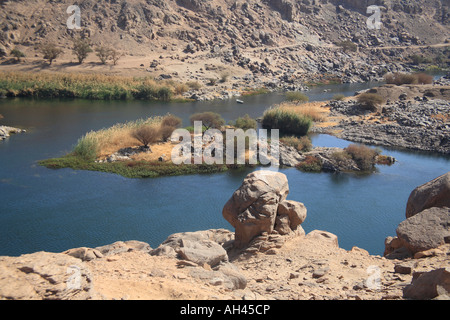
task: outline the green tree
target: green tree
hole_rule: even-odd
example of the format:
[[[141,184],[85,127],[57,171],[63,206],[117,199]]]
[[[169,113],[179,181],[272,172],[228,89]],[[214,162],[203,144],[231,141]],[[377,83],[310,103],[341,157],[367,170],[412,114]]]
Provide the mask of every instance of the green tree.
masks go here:
[[[191,124],[194,124],[195,121],[201,121],[203,125],[206,129],[207,130],[211,128],[219,129],[220,128],[225,124],[225,120],[222,118],[220,114],[212,112],[205,112],[203,113],[197,113],[191,116],[190,119]]]
[[[55,60],[59,55],[63,53],[63,50],[59,48],[53,43],[49,43],[42,45],[40,48],[41,53],[43,54],[43,58],[48,61],[50,65],[52,64],[53,60]]]
[[[20,62],[21,57],[22,58],[26,56],[25,55],[23,52],[16,48],[14,48],[10,53],[11,56],[15,57],[16,61],[19,62]]]
[[[84,63],[83,62],[87,57],[89,53],[93,52],[90,42],[88,39],[84,39],[78,38],[73,41],[73,52],[77,57],[80,64]]]

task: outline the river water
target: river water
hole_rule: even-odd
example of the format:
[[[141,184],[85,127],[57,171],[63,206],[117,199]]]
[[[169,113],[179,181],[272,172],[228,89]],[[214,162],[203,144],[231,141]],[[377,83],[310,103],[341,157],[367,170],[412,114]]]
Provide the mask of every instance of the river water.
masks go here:
[[[249,169],[209,175],[195,175],[146,179],[129,179],[113,174],[66,169],[52,170],[37,165],[37,161],[66,154],[83,134],[91,130],[97,130],[121,122],[171,113],[182,118],[187,126],[191,113],[209,111],[220,112],[227,121],[246,114],[259,118],[268,107],[284,100],[284,95],[269,94],[245,98],[245,104],[238,104],[235,100],[187,103],[152,103],[136,101],[66,101],[0,100],[1,124],[26,128],[28,133],[14,136],[0,143],[0,255],[16,256],[37,251],[59,252],[76,247],[95,247],[121,240],[140,240],[156,247],[172,233],[220,228],[233,229],[222,217],[222,208],[249,172],[260,169]],[[384,153],[394,156],[399,162],[392,166],[379,166],[377,172],[368,176],[345,174],[336,175],[327,173],[309,174],[293,169],[279,169],[288,177],[290,188],[288,199],[304,202],[309,212],[303,226],[306,232],[316,229],[329,231],[337,235],[341,247],[348,250],[355,246],[366,249],[372,254],[383,254],[385,236],[394,235],[397,224],[405,219],[406,202],[410,193],[416,187],[450,170],[450,158],[438,155],[382,149]],[[307,93],[311,100],[327,100],[337,93],[348,95],[377,84],[327,86],[313,89]],[[346,147],[350,143],[325,135],[313,136],[313,145]]]

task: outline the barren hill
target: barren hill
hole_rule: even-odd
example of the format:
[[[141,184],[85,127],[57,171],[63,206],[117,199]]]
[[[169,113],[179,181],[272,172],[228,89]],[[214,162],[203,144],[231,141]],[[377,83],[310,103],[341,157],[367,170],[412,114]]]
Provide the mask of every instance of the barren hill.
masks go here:
[[[414,46],[443,45],[450,36],[449,20],[449,2],[445,0],[412,0],[408,1],[392,0],[367,0],[363,1],[343,0],[266,0],[262,1],[212,0],[202,1],[198,0],[140,1],[136,0],[108,1],[81,0],[74,4],[80,7],[81,29],[68,29],[67,22],[76,11],[67,11],[72,1],[19,0],[15,1],[0,1],[0,53],[8,54],[15,47],[25,52],[28,62],[41,58],[40,52],[35,50],[37,44],[53,41],[65,50],[65,60],[70,62],[72,39],[79,37],[90,38],[94,46],[105,45],[114,47],[127,55],[122,61],[122,68],[125,60],[138,70],[141,63],[157,75],[167,73],[192,79],[209,68],[206,64],[232,70],[230,74],[243,75],[248,73],[265,81],[275,78],[282,81],[291,79],[312,80],[320,74],[347,82],[372,80],[388,71],[401,71],[402,67],[395,64],[406,59]],[[367,20],[374,15],[366,10],[369,5],[378,5],[381,11],[381,30],[368,28]],[[335,43],[350,41],[358,46],[358,52],[346,52]],[[193,67],[188,71],[186,65],[200,63],[202,69]],[[95,55],[91,54],[91,62],[96,60]],[[93,68],[87,71],[106,71]]]

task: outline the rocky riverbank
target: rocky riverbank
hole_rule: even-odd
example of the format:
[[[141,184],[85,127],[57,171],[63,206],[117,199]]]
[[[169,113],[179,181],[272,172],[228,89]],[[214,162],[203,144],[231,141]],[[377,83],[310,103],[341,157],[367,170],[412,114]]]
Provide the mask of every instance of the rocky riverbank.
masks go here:
[[[379,95],[384,99],[385,103],[372,112],[362,109],[356,98],[345,101],[332,101],[326,106],[330,109],[329,120],[334,122],[329,126],[313,129],[318,133],[329,133],[346,140],[365,144],[441,153],[450,155],[450,87],[447,79],[443,78],[433,85],[405,85],[401,86],[387,85],[371,89],[365,92]]]
[[[25,130],[17,128],[5,126],[0,126],[0,140],[4,140],[9,137],[10,137],[11,134],[14,134],[26,132]]]
[[[113,244],[94,248],[74,248],[61,253],[38,252],[17,257],[0,257],[0,298],[17,300],[32,299],[102,299],[215,300],[362,300],[449,299],[449,259],[449,214],[442,216],[440,222],[427,214],[425,208],[446,211],[450,192],[449,173],[415,190],[411,195],[407,208],[414,207],[432,232],[436,227],[440,230],[430,247],[411,256],[410,247],[400,249],[409,241],[399,233],[400,245],[393,249],[407,254],[393,256],[391,251],[384,257],[371,255],[364,249],[355,247],[350,250],[339,248],[338,238],[329,232],[317,230],[305,234],[301,225],[307,218],[307,209],[302,203],[287,199],[289,192],[288,180],[282,173],[259,171],[249,175],[223,208],[223,216],[236,228],[236,232],[222,229],[173,234],[156,249],[141,241],[120,241]],[[385,243],[391,248],[396,242],[391,239]],[[415,231],[415,238],[426,237]]]

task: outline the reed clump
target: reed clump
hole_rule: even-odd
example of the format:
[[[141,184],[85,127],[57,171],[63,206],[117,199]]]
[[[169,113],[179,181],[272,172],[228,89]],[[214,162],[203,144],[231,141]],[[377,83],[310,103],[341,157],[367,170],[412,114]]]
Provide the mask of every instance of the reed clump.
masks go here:
[[[75,98],[95,100],[130,100],[135,99],[148,100],[169,101],[183,93],[186,89],[185,85],[171,81],[162,80],[158,81],[149,77],[140,78],[111,75],[93,74],[49,73],[4,72],[0,72],[0,92],[2,92],[8,97],[43,98],[41,99],[64,98]]]

